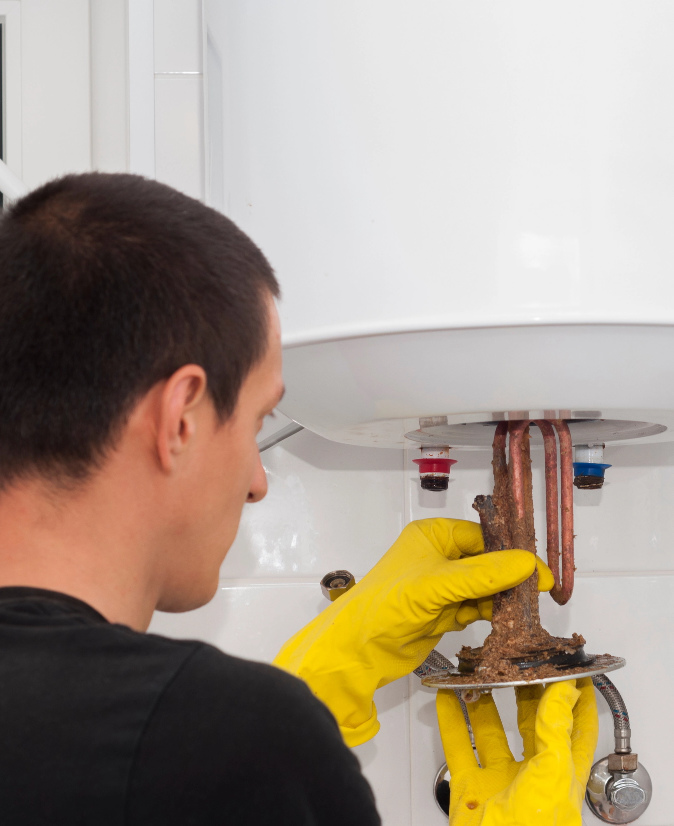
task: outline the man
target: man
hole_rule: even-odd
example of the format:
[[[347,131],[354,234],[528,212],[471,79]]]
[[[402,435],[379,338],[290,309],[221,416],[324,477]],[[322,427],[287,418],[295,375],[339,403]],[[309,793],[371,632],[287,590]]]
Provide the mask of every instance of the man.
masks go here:
[[[369,576],[284,647],[277,662],[310,686],[277,668],[230,657],[203,643],[170,640],[144,634],[154,610],[185,611],[207,603],[217,588],[220,565],[235,536],[243,504],[263,498],[267,486],[255,439],[263,421],[282,397],[280,329],[274,302],[279,287],[261,251],[224,216],[162,185],[133,176],[90,174],[53,181],[18,201],[0,222],[0,721],[0,803],[3,824],[370,824],[379,823],[372,795],[343,739],[359,743],[376,733],[375,688],[415,668],[441,635],[485,614],[484,598],[529,577],[535,565],[532,555],[517,550],[484,557],[478,526],[441,519],[412,524]],[[341,807],[329,804],[337,788]]]

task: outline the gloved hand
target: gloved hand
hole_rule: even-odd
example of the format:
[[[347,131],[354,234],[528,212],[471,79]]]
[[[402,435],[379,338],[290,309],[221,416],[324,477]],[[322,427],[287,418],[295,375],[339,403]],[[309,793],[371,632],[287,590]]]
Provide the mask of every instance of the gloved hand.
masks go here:
[[[549,590],[553,584],[552,574],[546,566],[531,553],[517,550],[481,555],[483,544],[480,525],[469,521],[435,518],[410,523],[387,553],[361,581],[329,606],[285,645],[275,659],[275,664],[304,680],[336,717],[347,745],[358,745],[373,737],[379,728],[373,696],[376,689],[412,671],[421,664],[445,632],[463,629],[467,623],[489,614],[489,606],[480,603],[484,598],[523,582],[539,567],[539,588]]]
[[[597,742],[598,724],[594,687],[590,678],[550,684],[543,692],[542,686],[529,686],[517,689],[518,727],[523,740],[523,760],[517,763],[512,756],[492,695],[484,695],[475,703],[468,703],[467,707],[482,768],[478,767],[458,699],[452,690],[438,690],[436,703],[441,735],[450,777],[450,826],[581,826],[581,808]]]

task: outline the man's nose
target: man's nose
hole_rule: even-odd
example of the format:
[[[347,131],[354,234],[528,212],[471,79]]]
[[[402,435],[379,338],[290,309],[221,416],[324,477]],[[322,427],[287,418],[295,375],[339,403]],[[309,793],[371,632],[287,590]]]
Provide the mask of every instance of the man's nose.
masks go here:
[[[259,455],[258,454],[256,467],[247,497],[247,501],[253,503],[262,500],[266,495],[268,488],[266,474]]]

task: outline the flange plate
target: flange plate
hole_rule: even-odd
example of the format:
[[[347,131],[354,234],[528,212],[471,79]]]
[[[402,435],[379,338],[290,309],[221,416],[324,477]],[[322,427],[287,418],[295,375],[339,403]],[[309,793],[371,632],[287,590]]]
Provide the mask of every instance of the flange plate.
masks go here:
[[[650,422],[601,419],[576,419],[566,418],[573,444],[599,444],[657,435],[668,430],[664,425]],[[499,421],[489,421],[452,424],[445,423],[426,425],[417,430],[407,432],[404,437],[423,446],[448,445],[455,447],[490,447],[493,442],[495,429]],[[532,427],[530,431],[532,445],[542,445],[544,441],[538,427]]]
[[[606,655],[588,655],[594,658],[590,665],[559,669],[557,674],[526,680],[520,680],[500,682],[482,682],[470,675],[460,673],[457,667],[453,667],[444,672],[430,675],[423,677],[421,681],[423,685],[437,689],[444,688],[450,688],[460,690],[475,690],[490,691],[496,688],[500,688],[552,683],[572,679],[577,679],[596,676],[622,668],[626,665],[626,659],[604,654]]]

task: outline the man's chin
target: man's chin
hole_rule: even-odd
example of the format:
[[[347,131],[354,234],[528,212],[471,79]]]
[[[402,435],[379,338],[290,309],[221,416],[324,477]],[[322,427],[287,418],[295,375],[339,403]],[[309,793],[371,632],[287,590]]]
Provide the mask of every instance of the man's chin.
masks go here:
[[[219,579],[216,577],[209,587],[205,587],[205,583],[199,583],[199,587],[186,588],[177,589],[171,593],[162,596],[156,606],[156,610],[168,613],[184,613],[202,607],[211,601],[217,592]]]

